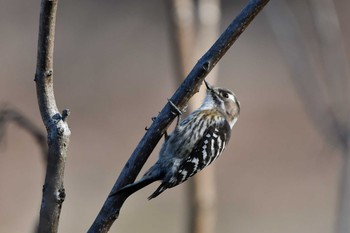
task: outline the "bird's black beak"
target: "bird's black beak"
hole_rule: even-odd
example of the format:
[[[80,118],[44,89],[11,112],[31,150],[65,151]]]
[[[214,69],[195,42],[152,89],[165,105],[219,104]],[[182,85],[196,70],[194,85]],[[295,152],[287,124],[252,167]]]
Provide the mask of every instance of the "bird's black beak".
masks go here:
[[[212,87],[205,79],[204,82],[208,90],[212,90]]]

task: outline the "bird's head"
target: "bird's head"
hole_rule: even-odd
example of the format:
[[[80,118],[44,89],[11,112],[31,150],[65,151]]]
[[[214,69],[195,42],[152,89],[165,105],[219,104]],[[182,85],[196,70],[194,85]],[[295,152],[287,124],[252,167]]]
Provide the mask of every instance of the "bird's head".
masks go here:
[[[208,82],[204,80],[206,87],[207,87],[206,96],[201,108],[206,109],[215,108],[224,115],[227,120],[232,128],[233,126],[236,122],[238,118],[240,111],[240,104],[235,95],[232,91],[225,88],[215,87],[211,86]]]

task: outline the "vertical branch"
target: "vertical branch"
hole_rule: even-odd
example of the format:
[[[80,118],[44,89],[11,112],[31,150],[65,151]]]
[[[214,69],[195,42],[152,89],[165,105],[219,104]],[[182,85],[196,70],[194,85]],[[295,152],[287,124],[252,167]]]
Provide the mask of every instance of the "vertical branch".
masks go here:
[[[309,2],[314,24],[315,30],[318,35],[319,40],[318,42],[321,53],[322,70],[332,99],[332,109],[339,125],[341,125],[345,128],[345,132],[340,131],[339,134],[343,133],[345,138],[341,143],[343,154],[343,161],[339,185],[338,204],[338,213],[335,229],[337,233],[350,232],[350,164],[349,151],[350,147],[349,132],[350,128],[349,127],[350,122],[349,119],[349,87],[349,61],[346,52],[346,48],[339,20],[334,3],[333,1],[323,0],[310,0]]]
[[[41,6],[39,28],[38,44],[37,63],[35,79],[36,85],[38,103],[42,119],[47,130],[48,148],[48,157],[45,181],[43,188],[43,192],[38,229],[38,232],[57,232],[59,220],[62,204],[65,198],[65,190],[63,184],[64,171],[68,145],[69,141],[70,133],[66,119],[70,111],[65,110],[60,114],[56,105],[53,86],[53,63],[54,41],[56,14],[58,0],[41,0]]]
[[[321,0],[310,0],[309,2],[314,24],[319,40],[319,46],[321,53],[322,70],[325,75],[325,81],[329,90],[332,102],[332,107],[333,113],[337,121],[344,129],[337,134],[342,134],[344,139],[340,142],[343,154],[343,161],[339,185],[337,222],[335,227],[336,233],[350,232],[350,157],[350,153],[349,126],[350,122],[349,117],[350,112],[349,103],[349,61],[346,52],[346,48],[336,9],[333,1]]]
[[[203,173],[199,173],[190,180],[188,201],[189,209],[189,218],[188,233],[212,233],[216,232],[217,208],[217,197],[215,171],[215,163],[210,166]],[[203,53],[217,37],[219,34],[220,21],[221,15],[220,4],[220,0],[198,0],[198,26],[196,38],[195,49],[193,53],[196,57]],[[203,88],[198,95],[191,99],[189,106],[190,111],[199,106],[205,95],[205,91]],[[218,73],[218,66],[208,76],[211,84],[215,85]]]
[[[172,51],[175,75],[176,84],[180,84],[185,76],[190,70],[195,60],[193,54],[194,53],[193,48],[195,36],[194,13],[194,7],[193,0],[166,0],[166,10],[168,11],[169,27],[169,38]]]
[[[220,7],[219,0],[201,0],[197,2],[198,10],[194,8],[193,0],[167,0],[168,18],[170,22],[170,33],[171,47],[173,51],[175,78],[177,85],[179,85],[190,69],[191,65],[195,60],[195,58],[200,56],[210,45],[217,38],[220,19]],[[198,174],[189,180],[188,205],[189,207],[188,233],[206,233],[215,232],[216,212],[215,165],[212,165],[203,173]],[[203,90],[198,94],[189,101],[188,111],[192,112],[196,106],[198,106],[205,94]],[[218,73],[213,71],[209,74],[213,85]],[[198,20],[195,20],[196,16],[195,12],[198,12]],[[198,25],[193,23],[198,21]]]

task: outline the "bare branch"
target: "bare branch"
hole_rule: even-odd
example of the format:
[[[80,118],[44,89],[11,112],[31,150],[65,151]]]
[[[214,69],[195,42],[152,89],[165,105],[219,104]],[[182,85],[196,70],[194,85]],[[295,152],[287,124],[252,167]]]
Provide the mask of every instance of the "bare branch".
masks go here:
[[[47,146],[46,137],[41,129],[20,112],[14,108],[6,107],[4,107],[4,108],[0,110],[0,141],[1,143],[3,137],[4,137],[6,126],[7,123],[13,122],[17,124],[17,125],[27,131],[30,135],[34,137],[40,148],[42,153],[42,157],[46,163],[47,157]]]
[[[349,80],[350,74],[348,57],[346,53],[346,44],[344,40],[344,36],[340,24],[339,19],[334,2],[327,0],[312,0],[306,1],[310,6],[310,12],[313,20],[312,20],[315,30],[318,48],[320,51],[320,65],[324,79],[332,99],[332,105],[337,118],[339,120],[345,124],[349,116],[350,109],[349,102],[349,92],[350,84]]]
[[[333,1],[321,0],[312,0],[307,2],[309,2],[314,24],[315,30],[317,34],[319,48],[321,52],[321,62],[322,72],[330,94],[332,103],[332,112],[337,122],[345,131],[338,131],[338,134],[346,134],[339,136],[347,138],[342,144],[343,154],[343,161],[338,196],[338,207],[337,220],[335,228],[335,233],[350,232],[350,224],[349,220],[350,216],[350,154],[349,125],[350,127],[349,115],[350,111],[349,107],[349,92],[350,84],[349,60],[346,53],[346,46],[343,37],[343,33],[341,29],[338,15]]]
[[[307,14],[312,16],[313,28],[317,35],[317,39],[313,41],[317,47],[318,55],[310,53],[310,44],[306,46],[308,41],[301,32],[302,24],[296,20],[300,17],[299,11],[297,17],[290,9],[286,1],[277,1],[271,8],[267,15],[270,20],[271,25],[279,40],[280,46],[287,60],[287,64],[296,75],[292,79],[305,106],[313,119],[317,129],[319,129],[323,135],[327,137],[327,142],[331,142],[343,150],[343,165],[340,178],[338,213],[335,232],[350,232],[350,163],[349,152],[350,148],[349,131],[349,80],[348,59],[345,53],[345,46],[336,10],[333,1],[324,0],[320,1],[311,0],[307,2],[311,8]],[[315,65],[318,69],[312,69]],[[324,86],[325,91],[321,90]]]
[[[53,81],[53,62],[54,40],[56,13],[58,0],[41,0],[41,6],[39,28],[38,48],[36,73],[35,78],[38,102],[41,116],[48,133],[48,158],[46,174],[40,213],[38,232],[57,232],[59,220],[62,204],[65,198],[65,190],[63,184],[64,171],[70,134],[66,118],[69,112],[68,110],[65,110],[63,116],[59,113],[54,96]]]
[[[303,36],[299,24],[297,24],[296,18],[293,14],[285,1],[278,1],[267,9],[267,17],[275,34],[277,35],[279,44],[288,65],[294,75],[292,79],[298,93],[303,101],[308,112],[311,116],[316,124],[316,128],[320,130],[322,134],[327,136],[333,143],[337,144],[341,143],[343,145],[347,143],[346,133],[343,127],[340,125],[332,111],[332,107],[329,103],[328,95],[324,93],[322,83],[315,70],[311,68],[315,65],[315,60],[310,51],[306,45],[306,40]]]
[[[184,81],[171,98],[171,101],[181,109],[184,107],[189,100],[198,90],[203,80],[232,45],[254,18],[268,2],[270,0],[251,0],[215,43],[204,55],[197,63]],[[127,162],[120,175],[113,187],[110,193],[114,193],[124,186],[134,181],[149,156],[162,136],[165,130],[171,123],[175,117],[171,110],[172,110],[170,103],[167,103],[145,134]],[[120,194],[112,197],[107,197],[106,201],[88,232],[107,232],[113,223],[118,217],[121,208],[127,197]]]

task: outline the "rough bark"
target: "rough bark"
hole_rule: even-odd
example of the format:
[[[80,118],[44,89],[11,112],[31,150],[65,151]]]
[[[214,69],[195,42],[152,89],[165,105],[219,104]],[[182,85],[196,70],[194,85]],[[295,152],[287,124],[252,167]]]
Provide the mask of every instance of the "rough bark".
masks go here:
[[[53,63],[54,41],[55,27],[57,4],[58,0],[42,0],[40,13],[38,45],[36,73],[35,77],[37,96],[40,111],[42,119],[47,130],[48,156],[45,183],[43,187],[43,192],[38,229],[38,232],[46,233],[58,231],[59,220],[62,204],[65,198],[65,190],[63,185],[64,171],[70,134],[70,130],[66,121],[69,111],[65,110],[60,114],[57,107],[54,94],[53,83]]]

